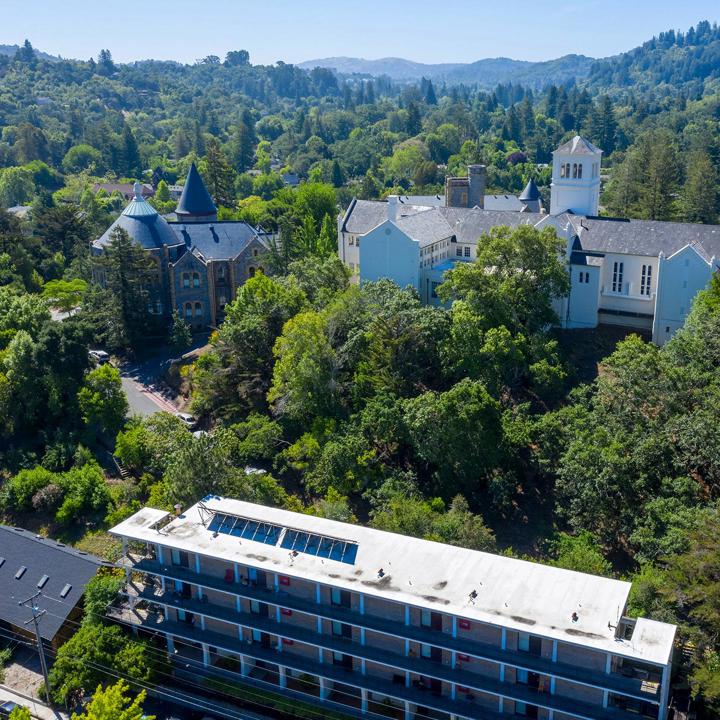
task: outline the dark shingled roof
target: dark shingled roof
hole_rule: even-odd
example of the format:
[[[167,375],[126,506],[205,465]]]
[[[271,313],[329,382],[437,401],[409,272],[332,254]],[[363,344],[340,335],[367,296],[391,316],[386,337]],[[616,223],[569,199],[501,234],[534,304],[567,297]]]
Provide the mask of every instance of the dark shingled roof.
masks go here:
[[[118,227],[122,228],[127,231],[129,235],[145,249],[161,248],[165,245],[177,245],[178,241],[167,222],[156,213],[139,216],[133,216],[125,214],[121,214],[95,243],[95,246],[106,246],[110,243],[113,230]],[[133,201],[130,205],[136,205],[138,201]]]
[[[187,177],[179,203],[175,211],[176,215],[180,218],[184,215],[201,217],[214,215],[217,213],[217,209],[194,163],[192,163]]]
[[[713,256],[720,258],[720,226],[686,223],[594,217],[585,217],[579,227],[581,249],[590,252],[613,253],[656,256],[662,251],[667,258],[687,245],[695,246],[708,263]]]
[[[530,179],[522,193],[518,199],[521,201],[535,201],[541,199],[541,196],[538,188],[534,180]]]
[[[0,617],[0,621],[22,628],[25,622],[31,618],[30,610],[18,604],[32,596],[40,589],[44,597],[39,598],[39,607],[48,611],[39,622],[40,633],[43,639],[51,642],[71,612],[83,595],[85,586],[103,563],[99,558],[76,550],[49,539],[39,538],[29,531],[0,525]],[[65,597],[60,596],[66,584],[71,586]],[[42,576],[49,576],[41,588],[37,588]],[[21,567],[26,567],[20,578],[15,578]]]
[[[177,222],[169,224],[177,239],[175,243],[181,242],[187,245],[200,254],[207,260],[221,260],[234,258],[247,247],[250,242],[259,235],[251,225],[241,222],[187,223]]]

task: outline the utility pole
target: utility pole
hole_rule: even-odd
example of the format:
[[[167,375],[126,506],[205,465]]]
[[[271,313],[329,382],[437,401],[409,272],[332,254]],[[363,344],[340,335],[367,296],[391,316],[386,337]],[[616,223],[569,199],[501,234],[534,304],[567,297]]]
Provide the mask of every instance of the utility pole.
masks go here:
[[[40,634],[38,620],[47,612],[44,610],[40,610],[37,604],[36,600],[42,593],[39,591],[31,597],[24,601],[19,602],[18,604],[30,608],[32,613],[32,618],[24,623],[26,626],[33,622],[34,626],[36,639],[45,686],[46,701],[51,702],[50,688],[48,674],[44,645]]]

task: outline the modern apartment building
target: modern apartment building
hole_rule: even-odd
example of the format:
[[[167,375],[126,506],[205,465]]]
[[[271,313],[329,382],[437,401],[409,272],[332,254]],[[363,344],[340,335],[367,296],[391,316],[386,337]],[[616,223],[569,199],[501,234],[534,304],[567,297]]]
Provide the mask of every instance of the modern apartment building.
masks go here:
[[[309,696],[325,706],[371,717],[495,720],[512,715],[558,720],[633,720],[639,716],[665,720],[676,626],[624,615],[631,584],[211,495],[184,512],[175,514],[146,507],[110,530],[123,541],[123,559],[128,575],[124,602],[110,612],[115,619],[161,638],[172,658],[194,662],[200,671],[265,686],[296,697]]]

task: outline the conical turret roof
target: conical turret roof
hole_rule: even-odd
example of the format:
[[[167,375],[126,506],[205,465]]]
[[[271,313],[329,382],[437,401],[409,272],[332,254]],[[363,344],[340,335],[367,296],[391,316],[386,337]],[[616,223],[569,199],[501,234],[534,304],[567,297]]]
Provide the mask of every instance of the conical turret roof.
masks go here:
[[[187,216],[200,217],[216,215],[217,209],[194,163],[192,162],[183,190],[179,203],[175,212],[180,220]]]
[[[540,192],[534,180],[530,179],[522,193],[518,198],[521,201],[526,202],[540,200],[541,196]]]

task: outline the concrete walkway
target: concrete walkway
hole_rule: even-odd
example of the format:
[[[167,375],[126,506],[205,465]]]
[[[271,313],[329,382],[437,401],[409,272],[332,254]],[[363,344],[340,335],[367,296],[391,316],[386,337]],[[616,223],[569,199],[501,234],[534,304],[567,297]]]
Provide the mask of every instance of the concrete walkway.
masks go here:
[[[4,685],[0,685],[0,703],[11,701],[28,708],[33,718],[40,720],[69,720],[69,715],[53,709],[34,698],[22,694]]]

